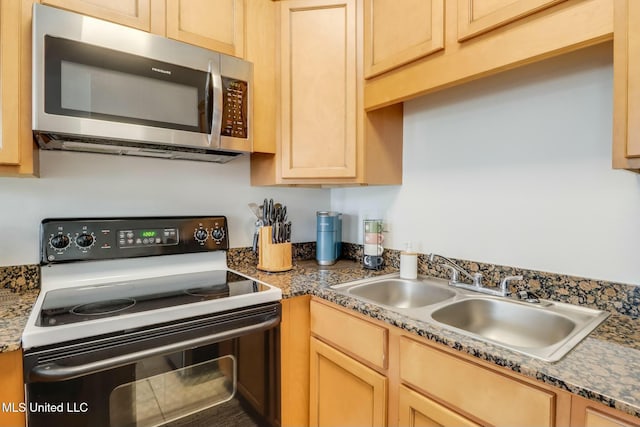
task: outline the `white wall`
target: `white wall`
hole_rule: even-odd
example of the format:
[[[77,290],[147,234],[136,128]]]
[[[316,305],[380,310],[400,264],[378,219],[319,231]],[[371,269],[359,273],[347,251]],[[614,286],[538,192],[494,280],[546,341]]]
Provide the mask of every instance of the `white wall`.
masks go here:
[[[137,216],[192,215],[225,215],[229,218],[230,247],[251,246],[255,218],[247,206],[249,202],[261,203],[265,197],[271,197],[287,205],[290,219],[293,223],[292,240],[296,242],[315,241],[315,211],[329,209],[331,196],[327,190],[313,189],[282,189],[267,187],[250,187],[249,182],[249,160],[246,156],[223,165],[219,164],[125,157],[79,153],[41,151],[41,178],[0,178],[0,266],[38,263],[39,224],[42,219],[48,217]]]
[[[612,65],[611,44],[606,44],[436,93],[405,103],[403,183],[402,187],[337,189],[331,192],[332,209],[346,213],[345,241],[361,243],[361,220],[367,216],[383,216],[391,226],[384,245],[401,250],[409,239],[424,253],[434,252],[453,257],[636,284],[640,284],[640,268],[637,246],[640,241],[640,176],[631,172],[611,170],[612,96]]]
[[[270,197],[287,203],[294,226],[293,241],[315,241],[315,211],[331,208],[345,213],[344,241],[361,243],[361,219],[381,215],[391,224],[385,246],[400,249],[410,239],[420,252],[436,252],[448,256],[636,284],[640,284],[640,265],[635,244],[640,241],[640,175],[611,169],[612,62],[609,43],[426,96],[405,104],[404,179],[403,186],[338,189],[259,188],[249,186],[249,162],[246,157],[224,165],[73,153],[41,152],[41,179],[0,178],[0,266],[38,262],[38,224],[44,217],[88,216],[224,214],[229,217],[232,247],[250,246],[254,221],[246,203]]]

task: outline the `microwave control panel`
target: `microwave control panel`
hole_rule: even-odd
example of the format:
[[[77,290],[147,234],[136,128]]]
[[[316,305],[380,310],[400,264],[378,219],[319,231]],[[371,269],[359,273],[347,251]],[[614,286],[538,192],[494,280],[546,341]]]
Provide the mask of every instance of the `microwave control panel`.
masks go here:
[[[41,225],[41,264],[89,260],[114,259],[161,255],[192,253],[228,249],[228,237],[227,222],[224,216],[216,217],[165,217],[116,219],[112,218],[72,219],[44,219]]]
[[[222,76],[223,110],[222,118],[221,135],[230,137],[248,139],[247,123],[248,115],[248,82]]]

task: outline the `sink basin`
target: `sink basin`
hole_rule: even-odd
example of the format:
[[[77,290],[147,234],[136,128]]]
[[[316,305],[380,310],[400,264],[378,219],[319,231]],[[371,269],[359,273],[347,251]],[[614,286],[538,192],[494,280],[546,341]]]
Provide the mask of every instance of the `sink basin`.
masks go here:
[[[385,279],[378,281],[354,286],[348,289],[347,293],[370,300],[383,305],[399,308],[413,308],[426,306],[442,302],[455,296],[455,292],[449,289],[417,280],[393,279]]]
[[[485,295],[466,288],[450,286],[446,280],[422,276],[415,280],[400,279],[397,274],[384,276],[331,286],[336,291],[382,306],[416,320],[432,324],[536,358],[551,362],[559,360],[609,316],[607,312],[570,304],[543,300],[538,304],[524,302],[509,298]]]
[[[564,316],[537,308],[524,306],[513,302],[490,299],[467,299],[446,306],[437,310],[432,313],[432,318],[439,322],[480,336],[507,345],[528,348],[534,348],[550,346],[556,344],[569,336],[577,326],[575,322]]]
[[[543,306],[492,297],[470,297],[448,304],[439,306],[431,312],[431,318],[435,321],[468,335],[547,361],[555,361],[559,360],[608,317],[608,313],[599,310],[548,301]]]

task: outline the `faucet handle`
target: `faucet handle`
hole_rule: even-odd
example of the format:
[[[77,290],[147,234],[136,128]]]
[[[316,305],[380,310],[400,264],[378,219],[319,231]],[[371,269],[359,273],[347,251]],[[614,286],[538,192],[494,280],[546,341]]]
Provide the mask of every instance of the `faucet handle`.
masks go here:
[[[450,284],[455,284],[459,282],[459,273],[453,266],[446,264],[441,264],[441,266],[449,269],[451,273],[450,282]]]
[[[476,272],[472,274],[473,280],[473,285],[477,287],[482,287],[483,285],[482,281],[483,277],[482,273],[478,272]]]
[[[500,284],[500,288],[503,295],[504,296],[506,296],[510,294],[509,287],[509,282],[515,280],[523,280],[523,276],[521,275],[517,275],[515,276],[507,276],[503,278]]]

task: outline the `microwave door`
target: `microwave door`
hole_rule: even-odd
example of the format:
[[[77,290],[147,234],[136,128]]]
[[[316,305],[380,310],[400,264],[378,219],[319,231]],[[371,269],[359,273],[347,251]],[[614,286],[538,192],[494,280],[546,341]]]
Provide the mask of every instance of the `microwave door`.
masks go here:
[[[217,60],[208,59],[203,65],[202,70],[191,68],[65,38],[44,35],[44,72],[42,76],[42,91],[34,92],[34,101],[43,106],[34,117],[34,129],[39,131],[78,135],[89,137],[143,141],[181,146],[211,148],[210,143],[219,144],[218,138],[211,137],[220,133],[211,127],[221,114],[215,110],[221,110],[220,77],[216,77]],[[207,86],[208,79],[212,84],[213,97],[211,114],[207,114],[205,102],[210,90]]]

